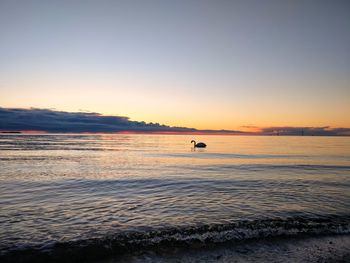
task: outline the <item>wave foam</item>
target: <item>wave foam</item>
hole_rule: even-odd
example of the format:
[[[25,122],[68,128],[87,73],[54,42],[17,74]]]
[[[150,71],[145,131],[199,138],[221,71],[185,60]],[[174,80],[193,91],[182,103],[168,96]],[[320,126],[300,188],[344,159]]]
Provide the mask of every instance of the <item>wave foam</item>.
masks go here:
[[[0,256],[0,260],[4,262],[19,261],[17,262],[46,261],[61,261],[68,258],[83,258],[87,257],[92,259],[104,256],[125,253],[138,249],[143,249],[151,247],[174,246],[191,245],[200,243],[204,244],[228,242],[229,241],[234,242],[253,239],[284,236],[309,235],[344,234],[350,234],[350,216],[336,216],[338,217],[320,218],[298,218],[276,219],[268,219],[249,221],[240,221],[227,224],[203,225],[199,226],[175,227],[157,230],[134,232],[130,231],[107,235],[102,238],[91,238],[91,239],[52,243],[34,247],[2,248]]]

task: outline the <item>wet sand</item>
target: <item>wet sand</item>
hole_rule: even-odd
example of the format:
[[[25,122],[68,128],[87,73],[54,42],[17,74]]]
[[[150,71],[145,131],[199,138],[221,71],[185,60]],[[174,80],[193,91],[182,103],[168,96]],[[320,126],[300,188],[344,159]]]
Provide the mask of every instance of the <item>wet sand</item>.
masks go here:
[[[320,263],[331,262],[350,262],[350,235],[337,235],[333,236],[311,237],[301,237],[275,238],[263,240],[254,240],[241,243],[231,243],[208,245],[202,246],[199,244],[196,246],[176,248],[157,249],[146,251],[135,251],[132,255],[128,255],[121,258],[117,258],[101,261],[101,263],[111,263],[122,262],[126,263],[147,262],[220,262],[226,263],[229,262],[243,263],[258,262],[289,262],[293,263],[302,262],[312,263],[315,262]]]

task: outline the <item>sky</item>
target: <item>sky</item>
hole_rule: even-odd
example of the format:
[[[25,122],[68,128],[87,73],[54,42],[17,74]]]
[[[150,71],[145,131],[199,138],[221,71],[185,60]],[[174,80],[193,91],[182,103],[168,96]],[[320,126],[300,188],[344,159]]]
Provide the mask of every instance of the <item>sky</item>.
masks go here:
[[[71,112],[96,112],[106,115],[126,116],[132,121],[156,122],[167,125],[204,129],[251,130],[255,127],[287,126],[292,127],[350,127],[350,1],[275,0],[209,1],[204,0],[168,1],[109,1],[105,0],[93,1],[34,1],[0,0],[0,108],[40,108]]]

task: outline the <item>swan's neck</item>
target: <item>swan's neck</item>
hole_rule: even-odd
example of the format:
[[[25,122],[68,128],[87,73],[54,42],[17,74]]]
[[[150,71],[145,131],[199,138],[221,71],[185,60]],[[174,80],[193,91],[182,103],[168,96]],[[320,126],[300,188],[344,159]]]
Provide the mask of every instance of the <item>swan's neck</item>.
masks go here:
[[[195,146],[196,145],[196,141],[192,140],[192,144],[193,142]]]

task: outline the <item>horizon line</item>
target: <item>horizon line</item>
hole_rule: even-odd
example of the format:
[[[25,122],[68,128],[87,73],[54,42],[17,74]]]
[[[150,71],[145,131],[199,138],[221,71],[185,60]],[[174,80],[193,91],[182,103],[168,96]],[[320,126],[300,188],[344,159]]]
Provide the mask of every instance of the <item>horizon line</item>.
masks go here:
[[[197,135],[220,136],[273,136],[280,137],[278,136],[289,137],[350,137],[350,134],[340,134],[342,135],[334,134],[303,134],[305,135],[299,134],[270,134],[258,132],[241,132],[243,133],[223,132],[218,131],[216,132],[173,132],[151,131],[131,131],[109,132],[52,132],[42,131],[34,130],[36,131],[26,130],[12,130],[14,131],[6,130],[0,130],[0,135],[67,135],[71,134],[84,135]]]

